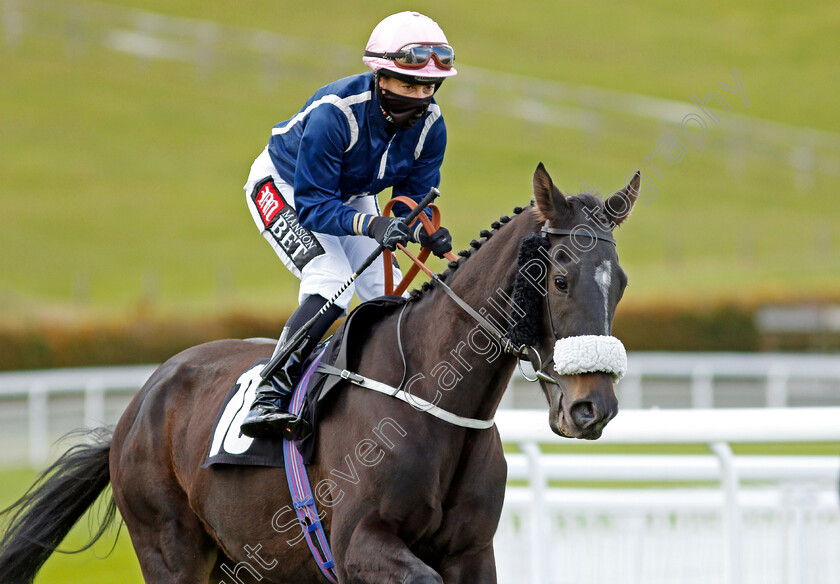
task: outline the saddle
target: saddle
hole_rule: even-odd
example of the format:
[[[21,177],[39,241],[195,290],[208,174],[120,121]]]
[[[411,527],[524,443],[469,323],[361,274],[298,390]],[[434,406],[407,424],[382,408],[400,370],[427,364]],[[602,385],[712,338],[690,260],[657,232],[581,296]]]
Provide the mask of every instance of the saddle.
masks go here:
[[[353,369],[358,364],[349,362],[348,349],[360,345],[371,325],[405,305],[406,299],[399,296],[384,296],[361,304],[348,316],[330,340],[320,361],[321,365],[330,365],[338,369]],[[305,418],[312,430],[309,434],[297,442],[297,447],[306,464],[310,464],[316,456],[317,432],[317,424],[319,417],[319,410],[323,407],[327,397],[335,386],[345,380],[341,377],[316,369],[310,380],[301,416]]]
[[[309,372],[312,363],[318,359],[320,363],[343,369],[354,368],[348,349],[360,345],[372,325],[404,305],[407,300],[398,296],[385,296],[363,303],[350,313],[334,336],[314,350],[305,367],[308,374],[303,376],[299,384],[306,384],[304,403],[301,414],[309,423],[312,431],[296,444],[305,464],[310,464],[316,456],[316,451],[319,411],[324,408],[325,399],[336,385],[344,380],[340,377],[319,371]],[[269,439],[251,438],[241,434],[239,427],[255,398],[256,388],[262,378],[258,375],[268,359],[261,359],[241,373],[223,401],[213,427],[207,456],[201,468],[206,468],[214,464],[252,465],[284,467],[282,441],[280,437]]]

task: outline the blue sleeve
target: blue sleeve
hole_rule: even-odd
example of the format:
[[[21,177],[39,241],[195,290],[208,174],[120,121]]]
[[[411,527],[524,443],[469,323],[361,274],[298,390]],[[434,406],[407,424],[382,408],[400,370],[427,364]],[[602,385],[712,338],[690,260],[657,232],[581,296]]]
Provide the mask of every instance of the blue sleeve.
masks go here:
[[[400,183],[394,186],[392,196],[407,196],[418,202],[427,194],[432,187],[438,187],[440,183],[440,168],[442,164],[446,147],[447,135],[442,115],[431,126],[425,138],[421,154],[416,160],[409,176]],[[395,215],[404,217],[410,213],[407,205],[400,203],[395,203],[393,210]]]
[[[295,171],[294,194],[296,209],[300,223],[309,230],[334,235],[353,234],[353,218],[357,211],[341,202],[339,187],[344,152],[350,143],[350,134],[347,119],[341,111],[329,104],[322,104],[310,112],[302,134]]]

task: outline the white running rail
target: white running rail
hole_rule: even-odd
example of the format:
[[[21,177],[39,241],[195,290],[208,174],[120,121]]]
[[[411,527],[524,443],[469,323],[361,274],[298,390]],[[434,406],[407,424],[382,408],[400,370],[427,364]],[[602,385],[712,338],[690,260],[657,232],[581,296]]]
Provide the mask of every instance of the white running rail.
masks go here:
[[[628,355],[630,372],[617,387],[622,411],[653,406],[668,407],[657,400],[664,394],[670,402],[694,408],[710,408],[722,405],[714,397],[725,394],[728,400],[752,406],[782,407],[805,403],[817,406],[840,406],[840,358],[828,355],[704,353],[646,353],[632,352]],[[119,411],[105,411],[109,398],[122,398],[122,402],[139,389],[155,368],[154,364],[122,367],[80,368],[0,373],[0,439],[3,439],[3,415],[19,418],[21,401],[25,401],[27,445],[30,465],[40,466],[49,458],[49,442],[58,437],[52,419],[60,413],[50,406],[50,397],[80,395],[83,402],[83,414],[75,425],[88,427],[115,423]],[[517,376],[513,380],[502,404],[502,408],[521,409],[543,406],[544,400],[538,387]],[[748,382],[753,384],[749,389],[739,386]]]
[[[760,408],[703,410],[632,410],[619,413],[596,442],[569,441],[551,433],[546,411],[504,410],[496,417],[502,441],[518,445],[520,453],[507,454],[510,481],[496,547],[501,582],[531,582],[535,584],[585,581],[595,583],[723,582],[729,584],[776,582],[790,584],[836,582],[840,576],[840,560],[834,551],[840,543],[840,512],[837,495],[840,457],[840,408]],[[708,455],[639,454],[597,453],[605,443],[620,449],[629,445],[707,445]],[[834,455],[774,456],[772,443],[828,443],[838,448]],[[730,444],[767,445],[762,455],[734,455]],[[557,453],[559,446],[576,445],[576,453]],[[588,482],[587,488],[573,485],[576,480]]]

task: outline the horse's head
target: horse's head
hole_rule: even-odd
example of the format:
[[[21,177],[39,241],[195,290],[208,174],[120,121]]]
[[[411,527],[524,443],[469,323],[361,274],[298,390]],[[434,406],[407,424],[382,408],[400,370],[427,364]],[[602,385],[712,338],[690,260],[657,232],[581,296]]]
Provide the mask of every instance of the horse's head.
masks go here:
[[[564,196],[554,184],[541,162],[533,177],[535,202],[541,224],[540,237],[530,236],[530,243],[540,257],[542,286],[540,290],[541,321],[538,346],[541,355],[553,355],[553,366],[544,368],[554,382],[541,379],[541,384],[550,404],[550,424],[553,431],[562,436],[590,439],[598,438],[606,424],[617,414],[618,406],[613,384],[626,370],[626,355],[620,342],[610,335],[616,307],[627,284],[627,277],[620,265],[612,231],[626,220],[638,196],[640,176],[637,172],[628,186],[604,200],[589,194]],[[519,255],[529,253],[524,240]]]

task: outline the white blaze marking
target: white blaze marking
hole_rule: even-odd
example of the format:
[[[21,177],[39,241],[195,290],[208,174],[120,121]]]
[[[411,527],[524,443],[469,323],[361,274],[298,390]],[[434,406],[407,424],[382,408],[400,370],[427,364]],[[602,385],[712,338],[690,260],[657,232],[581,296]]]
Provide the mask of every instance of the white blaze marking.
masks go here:
[[[595,270],[595,280],[604,297],[605,323],[605,334],[609,335],[608,301],[608,294],[611,283],[611,260],[604,260]]]

